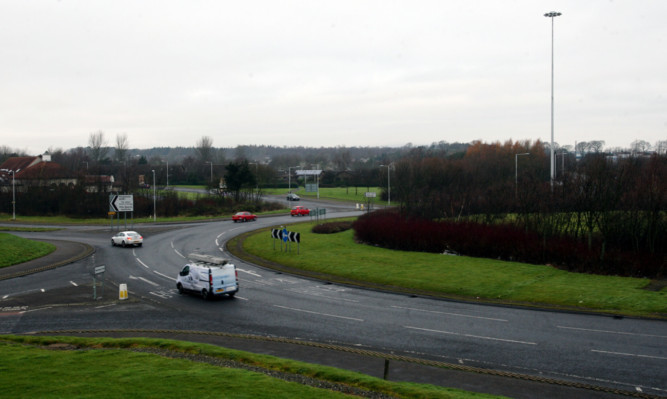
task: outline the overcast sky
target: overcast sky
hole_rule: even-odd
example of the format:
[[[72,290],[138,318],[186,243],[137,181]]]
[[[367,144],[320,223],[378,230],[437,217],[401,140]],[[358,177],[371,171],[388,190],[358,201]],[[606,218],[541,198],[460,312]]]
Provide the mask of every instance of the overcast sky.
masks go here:
[[[117,134],[127,134],[130,148],[194,146],[202,136],[211,136],[214,147],[234,147],[238,145],[373,146],[427,145],[441,141],[453,142],[525,140],[551,141],[551,19],[543,16],[549,10],[563,13],[554,19],[555,103],[555,142],[563,146],[583,141],[604,140],[607,147],[627,147],[637,139],[653,144],[667,137],[667,0],[480,1],[425,0],[249,1],[0,0],[0,144],[36,155],[48,150],[86,146],[91,132],[103,131],[112,147]]]

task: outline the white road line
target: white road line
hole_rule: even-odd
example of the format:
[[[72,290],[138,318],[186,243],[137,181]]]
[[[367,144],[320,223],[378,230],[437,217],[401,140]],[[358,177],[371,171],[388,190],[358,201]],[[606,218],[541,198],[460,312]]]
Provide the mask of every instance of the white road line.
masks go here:
[[[70,281],[71,284],[76,287],[77,286],[79,285],[75,283],[76,282]]]
[[[138,262],[146,268],[148,269],[149,267],[138,258],[136,258]]]
[[[322,294],[318,292],[310,292],[309,293],[308,288],[302,289],[297,289],[292,288],[288,289],[285,289],[288,291],[300,294],[313,296],[328,299],[347,302],[357,303],[360,301],[350,299],[340,298],[335,297]]]
[[[131,275],[128,277],[132,280],[136,280],[138,279],[143,281],[154,286],[158,286],[160,285],[147,279],[142,277],[135,277]]]
[[[593,332],[613,334],[622,335],[639,336],[650,337],[663,338],[667,338],[667,336],[663,335],[658,335],[638,333],[615,331],[606,330],[590,329],[572,327],[562,326],[557,326],[557,328],[575,330],[589,332]]]
[[[294,308],[277,305],[274,305],[274,307],[301,312],[312,314],[320,315],[322,316],[338,318],[362,322],[365,320],[361,319],[343,316],[329,314],[317,312]]]
[[[216,240],[218,239],[225,234],[227,233],[225,232],[223,232],[219,234],[216,238]]]
[[[464,334],[445,331],[430,329],[408,326],[404,326],[404,328],[423,331],[432,332],[443,334],[461,336],[480,339],[498,341],[504,342],[513,343],[528,345],[537,345],[537,343],[531,342],[506,339],[491,337],[471,335],[472,334]]]
[[[42,287],[41,292],[45,292],[45,288],[44,290]]]
[[[609,351],[597,350],[591,350],[591,352],[606,354],[613,355],[631,357],[643,358],[656,359],[663,360],[667,360],[667,357],[655,356],[645,355],[626,353]]]
[[[238,271],[246,273],[255,276],[260,278],[263,277],[255,272],[238,268],[237,269]]]
[[[153,271],[154,273],[161,276],[171,280],[173,281],[177,281],[177,279],[166,275],[154,270]]]
[[[396,306],[392,306],[392,308],[402,309],[409,310],[424,312],[453,316],[480,319],[503,322],[509,322],[505,319],[491,318],[487,317],[475,316],[463,314],[451,313],[438,311],[434,311],[415,308]]]
[[[3,299],[7,299],[5,298],[9,297],[8,293],[7,295],[5,295],[1,298]]]
[[[99,309],[109,307],[117,305],[115,303],[113,304],[103,305],[95,307],[97,309]]]

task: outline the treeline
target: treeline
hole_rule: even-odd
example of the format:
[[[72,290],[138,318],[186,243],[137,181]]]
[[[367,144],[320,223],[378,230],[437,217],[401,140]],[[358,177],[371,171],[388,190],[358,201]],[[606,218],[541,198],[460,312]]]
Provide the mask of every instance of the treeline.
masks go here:
[[[595,250],[597,257],[603,262],[616,252],[633,252],[636,259],[653,258],[654,272],[657,276],[664,272],[667,241],[667,156],[654,154],[649,156],[638,155],[621,158],[595,153],[578,158],[573,154],[564,153],[556,157],[555,180],[551,179],[549,150],[541,142],[529,143],[482,144],[478,142],[472,144],[462,158],[435,157],[416,151],[395,163],[391,187],[391,198],[404,216],[427,220],[474,221],[488,225],[510,222],[525,231],[537,234],[544,248],[564,237],[585,245],[588,250]]]

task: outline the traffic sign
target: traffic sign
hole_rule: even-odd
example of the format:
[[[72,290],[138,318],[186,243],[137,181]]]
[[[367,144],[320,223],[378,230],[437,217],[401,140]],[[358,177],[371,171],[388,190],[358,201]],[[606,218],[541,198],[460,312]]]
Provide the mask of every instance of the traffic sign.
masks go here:
[[[95,267],[94,272],[94,274],[101,274],[105,272],[105,265],[103,265]]]
[[[110,195],[110,212],[133,212],[133,195]]]

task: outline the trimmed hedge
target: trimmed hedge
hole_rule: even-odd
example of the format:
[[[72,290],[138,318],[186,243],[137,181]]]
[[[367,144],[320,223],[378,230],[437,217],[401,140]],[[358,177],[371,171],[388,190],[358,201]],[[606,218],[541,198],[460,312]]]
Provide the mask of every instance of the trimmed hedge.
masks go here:
[[[355,239],[362,242],[390,249],[438,253],[452,253],[469,256],[489,258],[535,264],[548,264],[569,271],[599,274],[644,277],[658,277],[663,273],[664,263],[660,254],[654,255],[625,252],[608,248],[603,249],[601,243],[596,242],[589,248],[587,243],[568,237],[542,237],[537,233],[512,224],[485,224],[474,222],[465,222],[435,221],[424,219],[405,217],[394,210],[373,212],[363,215],[354,222]]]
[[[312,228],[312,233],[323,234],[329,234],[336,233],[348,230],[352,227],[353,221],[342,221],[340,222],[331,222],[317,225]]]

